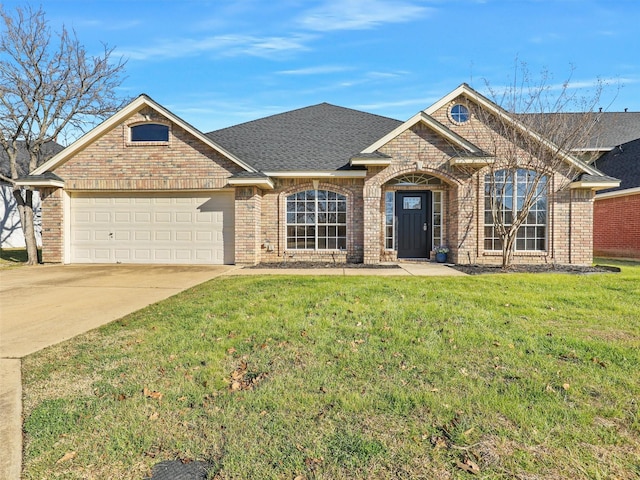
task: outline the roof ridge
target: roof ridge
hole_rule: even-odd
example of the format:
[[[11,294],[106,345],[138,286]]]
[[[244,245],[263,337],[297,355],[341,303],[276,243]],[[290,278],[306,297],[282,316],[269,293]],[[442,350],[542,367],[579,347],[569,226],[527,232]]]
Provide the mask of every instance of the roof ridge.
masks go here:
[[[361,114],[365,114],[381,118],[383,119],[400,121],[394,118],[368,112],[349,107],[346,107],[326,102],[319,103],[281,112],[250,120],[219,129],[213,130],[206,133],[208,135],[236,128],[236,127],[245,126],[258,122],[273,119],[280,116],[294,114],[301,111],[326,106],[336,109],[347,110]]]

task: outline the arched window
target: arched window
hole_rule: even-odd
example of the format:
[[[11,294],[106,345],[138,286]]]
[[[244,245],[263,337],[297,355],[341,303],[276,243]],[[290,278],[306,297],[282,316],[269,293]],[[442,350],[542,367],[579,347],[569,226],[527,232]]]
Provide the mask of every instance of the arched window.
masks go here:
[[[547,197],[547,177],[532,170],[520,169],[516,170],[501,170],[485,176],[485,196],[484,243],[485,250],[502,250],[502,240],[498,232],[501,225],[509,228],[519,213],[527,210],[526,217],[517,231],[514,247],[515,251],[545,251],[547,242],[547,210],[548,206]],[[498,214],[494,220],[493,210]]]
[[[169,142],[169,128],[167,125],[152,123],[145,123],[130,127],[130,138],[131,142]]]
[[[346,196],[327,190],[306,190],[287,196],[286,203],[287,249],[328,250],[346,249],[347,225],[347,203]]]

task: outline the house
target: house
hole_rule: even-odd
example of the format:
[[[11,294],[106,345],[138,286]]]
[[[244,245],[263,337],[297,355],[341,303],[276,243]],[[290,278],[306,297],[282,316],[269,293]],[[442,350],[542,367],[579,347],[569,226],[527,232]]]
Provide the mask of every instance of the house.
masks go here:
[[[619,187],[603,190],[596,195],[594,207],[594,255],[640,259],[640,134],[637,139],[618,145],[596,160],[595,165],[606,174],[621,179]],[[640,129],[640,120],[638,124]]]
[[[489,117],[505,119],[520,136],[553,151],[555,145],[532,132],[465,83],[434,104],[405,122],[323,103],[204,134],[144,94],[20,181],[39,189],[43,200],[43,258],[45,262],[257,264],[261,262],[308,261],[363,262],[369,264],[406,259],[430,259],[439,244],[450,246],[450,261],[461,263],[500,263],[500,241],[486,213],[486,167],[500,160],[500,150],[513,147],[524,154],[527,142],[510,146],[505,138],[494,153],[491,149]],[[518,232],[513,263],[591,264],[593,201],[596,190],[615,187],[620,183],[568,153],[562,151],[563,166],[545,179],[549,191],[536,205],[536,212]],[[518,208],[517,187],[527,173],[521,170],[508,181],[513,195],[502,208]]]
[[[0,248],[25,248],[25,242],[16,200],[13,194],[13,186],[2,177],[11,178],[11,170],[8,156],[5,151],[0,149]],[[40,201],[39,194],[35,190],[33,198],[36,240],[37,245],[41,247]],[[17,163],[18,175],[23,176],[28,173],[29,156],[24,146],[20,143],[18,152]],[[62,146],[54,142],[49,142],[43,147],[41,157],[40,164],[62,150]]]

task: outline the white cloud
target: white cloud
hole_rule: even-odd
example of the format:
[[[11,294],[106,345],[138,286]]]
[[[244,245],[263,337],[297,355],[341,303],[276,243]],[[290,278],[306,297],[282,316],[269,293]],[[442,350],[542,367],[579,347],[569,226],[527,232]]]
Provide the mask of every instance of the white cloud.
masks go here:
[[[269,57],[307,50],[305,42],[309,37],[298,36],[286,37],[262,37],[239,35],[219,35],[195,39],[195,38],[164,39],[151,46],[131,49],[118,49],[117,53],[133,60],[146,60],[156,58],[169,59],[195,56],[207,53],[215,53],[221,56],[239,56],[243,55],[261,57]]]
[[[338,66],[327,65],[323,66],[319,66],[296,69],[286,70],[280,71],[276,74],[285,75],[317,75],[322,74],[337,73],[352,70],[352,68],[343,66]]]
[[[321,7],[308,11],[300,20],[300,26],[315,31],[350,30],[359,30],[370,29],[386,23],[400,23],[412,21],[430,14],[433,9],[416,5],[406,1],[364,0],[329,0]]]

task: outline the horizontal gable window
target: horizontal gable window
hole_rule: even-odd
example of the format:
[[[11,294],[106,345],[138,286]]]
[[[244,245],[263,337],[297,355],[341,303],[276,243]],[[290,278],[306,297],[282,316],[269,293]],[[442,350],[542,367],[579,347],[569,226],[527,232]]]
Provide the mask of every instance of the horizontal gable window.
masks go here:
[[[130,138],[131,142],[169,142],[169,128],[167,125],[152,123],[146,123],[144,124],[137,125],[130,127]]]

